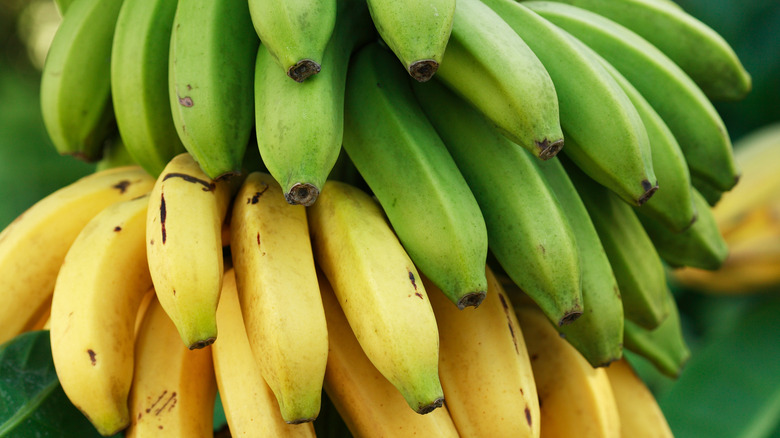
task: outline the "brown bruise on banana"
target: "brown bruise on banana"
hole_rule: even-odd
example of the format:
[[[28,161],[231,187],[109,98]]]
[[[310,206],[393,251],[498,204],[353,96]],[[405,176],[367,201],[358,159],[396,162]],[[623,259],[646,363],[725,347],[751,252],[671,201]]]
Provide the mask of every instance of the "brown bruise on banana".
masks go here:
[[[414,62],[409,65],[408,70],[410,76],[419,82],[426,82],[432,78],[438,70],[439,63],[432,59],[427,59],[423,60],[419,60]]]
[[[412,270],[408,270],[408,277],[415,290],[415,294],[413,294],[421,299],[423,299],[423,295],[419,292],[416,284],[416,280],[414,274],[410,271]]]
[[[262,183],[263,186],[262,191],[256,192],[255,193],[252,197],[248,198],[247,199],[247,204],[249,204],[253,205],[258,203],[259,202],[259,198],[267,191],[269,187],[266,183]]]
[[[516,352],[519,356],[520,353],[517,341],[517,339],[512,322],[510,314],[510,309],[503,295],[499,294],[499,298],[503,308],[505,315],[507,319],[507,325],[509,329],[513,342]]]
[[[167,238],[165,225],[167,212],[166,209],[164,194],[161,194],[160,211],[161,236],[163,246],[166,242],[166,238]]]
[[[539,157],[543,160],[547,160],[556,156],[564,146],[564,139],[559,139],[554,141],[550,141],[550,140],[546,138],[541,141],[534,141],[535,145],[539,150]]]
[[[528,406],[526,404],[525,410],[524,408],[525,417],[530,428],[531,426],[532,428],[532,418],[530,410]]]
[[[638,206],[641,206],[648,201],[657,190],[658,188],[658,182],[654,186],[646,179],[641,182],[642,187],[645,191],[637,200]]]
[[[131,182],[127,180],[123,180],[113,185],[112,188],[116,189],[118,190],[120,194],[124,194],[129,186],[130,186]]]
[[[288,77],[300,83],[304,81],[311,76],[320,72],[321,68],[320,64],[310,59],[304,59],[299,61],[288,69],[287,72]]]
[[[213,182],[208,181],[186,174],[173,172],[166,174],[161,181],[165,181],[171,178],[180,178],[188,182],[193,183],[204,185],[203,192],[213,192],[217,185]]]
[[[122,230],[121,226],[115,226],[113,230],[115,232],[120,232]]]
[[[96,358],[97,355],[94,350],[88,348],[87,353],[89,356],[91,363],[92,366],[95,366],[97,361]]]
[[[169,396],[167,390],[163,390],[159,397],[150,405],[144,409],[145,413],[157,416],[165,412],[170,412],[177,404],[178,400],[177,393],[173,391]],[[137,420],[142,419],[143,412],[139,412],[137,416]]]
[[[180,105],[188,108],[193,106],[194,102],[190,96],[186,96],[182,97],[177,93],[177,98]],[[188,91],[192,90],[192,86],[188,84],[186,87]]]

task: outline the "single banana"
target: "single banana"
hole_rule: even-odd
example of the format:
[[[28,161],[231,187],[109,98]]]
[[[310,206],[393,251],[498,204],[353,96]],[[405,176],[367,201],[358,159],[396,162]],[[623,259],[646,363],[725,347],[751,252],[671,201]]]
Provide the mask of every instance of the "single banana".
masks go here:
[[[364,351],[340,306],[339,300],[324,275],[320,274],[320,288],[328,326],[329,346],[328,364],[324,384],[325,391],[354,437],[397,436],[411,436],[452,438],[460,436],[445,406],[424,415],[419,415],[412,411],[399,392],[383,375],[372,362]]]
[[[621,437],[652,438],[673,438],[673,434],[653,394],[635,372],[626,359],[621,359],[605,369],[616,401],[620,419]]]
[[[147,253],[151,274],[159,301],[177,328],[185,345],[191,349],[204,347],[214,342],[217,336],[216,313],[223,273],[222,238],[222,226],[230,200],[231,188],[227,181],[214,181],[208,178],[189,154],[183,153],[173,158],[158,178],[151,195],[147,217],[146,237]]]
[[[270,174],[255,172],[248,176],[237,195],[231,215],[231,251],[247,336],[262,376],[274,392],[284,421],[292,424],[313,421],[320,411],[320,399],[328,352],[327,326],[320,296],[309,234],[305,207],[290,205],[286,202],[281,188]]]
[[[354,49],[368,41],[374,34],[365,2],[361,0],[341,0],[339,6],[336,27],[323,55],[323,61],[328,67],[323,72],[301,84],[290,81],[284,73],[279,70],[275,60],[265,45],[259,47],[255,69],[255,115],[258,147],[264,163],[269,171],[282,186],[288,203],[310,205],[314,203],[341,150],[343,130],[344,95],[349,59]]]
[[[52,142],[59,153],[71,155],[86,161],[98,161],[102,152],[103,144],[116,129],[111,99],[110,82],[110,63],[112,43],[116,22],[123,0],[75,0],[67,7],[67,12],[54,37],[48,52],[41,77],[41,110],[45,127]]]
[[[318,201],[307,211],[315,259],[326,275],[351,326],[363,350],[374,365],[401,393],[409,406],[418,413],[428,413],[443,405],[443,394],[438,375],[439,342],[436,321],[418,272],[387,222],[379,205],[361,190],[340,182],[327,181]]]
[[[533,373],[521,330],[509,298],[491,270],[487,267],[488,295],[478,309],[457,310],[436,287],[423,278],[436,318],[440,335],[440,351],[439,372],[449,412],[461,436],[508,437],[540,437],[539,405]]]
[[[178,154],[185,151],[175,127],[168,98],[168,56],[173,22],[177,4],[177,0],[125,0],[121,9],[116,25],[111,52],[111,65],[110,72],[112,101],[118,128],[126,148],[135,161],[155,177],[161,173],[168,161]]]
[[[253,86],[255,61],[259,42],[253,29],[247,2],[240,0],[205,2],[197,0],[179,0],[174,20],[169,53],[169,100],[176,129],[183,144],[211,180],[241,172],[242,161],[253,128],[254,116]]]
[[[666,318],[669,312],[666,296],[669,293],[663,264],[654,246],[631,207],[622,201],[610,191],[591,180],[574,166],[569,165],[566,169],[590,215],[611,265],[621,296],[625,318],[649,329],[656,327]]]
[[[217,385],[230,431],[232,436],[243,437],[315,437],[314,430],[311,423],[295,425],[286,424],[280,413],[278,403],[271,389],[263,378],[252,351],[247,335],[236,286],[235,272],[231,269],[226,272],[223,282],[223,287],[217,312],[217,321],[221,335],[211,348]]]
[[[155,181],[138,166],[112,169],[87,176],[58,190],[39,201],[18,217],[0,233],[0,287],[5,303],[0,309],[0,345],[34,325],[49,308],[57,276],[67,251],[82,229],[95,215],[108,206],[119,201],[131,199],[146,193],[152,188]]]
[[[576,320],[583,312],[582,300],[580,258],[572,229],[554,194],[533,161],[539,161],[498,132],[480,113],[441,84],[434,83],[414,84],[413,88],[422,107],[448,149],[470,187],[481,209],[487,228],[490,250],[515,283],[539,305],[551,321],[560,326]]]
[[[606,372],[605,368],[594,368],[571,345],[561,338],[555,328],[539,310],[531,307],[515,307],[531,361],[539,399],[541,437],[620,437],[620,421],[617,407]]]
[[[437,71],[441,62],[451,34],[456,7],[456,0],[435,0],[423,2],[414,1],[368,0],[367,2],[373,23],[385,43],[396,55],[410,75],[419,82],[429,81]]]
[[[564,145],[559,116],[559,98],[550,76],[535,52],[512,29],[500,16],[478,0],[457,0],[451,37],[436,77],[476,107],[514,142],[541,159],[548,159],[556,155]]]
[[[484,297],[487,286],[484,269],[487,255],[488,241],[484,220],[478,204],[445,146],[415,99],[407,76],[398,69],[392,54],[375,44],[363,48],[354,57],[348,74],[345,108],[344,149],[381,204],[400,241],[417,267],[460,308],[478,305]]]
[[[564,32],[526,7],[511,0],[482,0],[501,16],[537,55],[552,78],[559,100],[561,125],[566,134],[565,154],[590,176],[611,189],[627,202],[641,206],[656,190],[657,183],[649,157],[650,147],[646,132],[639,115],[627,96],[600,63]]]
[[[338,0],[249,0],[248,4],[252,23],[257,34],[276,64],[282,68],[286,75],[297,82],[302,82],[311,76],[320,72],[323,62],[326,68],[331,68],[324,54],[331,36],[336,31]]]
[[[636,87],[664,120],[675,136],[685,156],[691,172],[721,190],[729,190],[736,184],[739,174],[734,159],[731,142],[724,124],[716,110],[698,86],[670,59],[646,40],[622,26],[608,19],[580,8],[556,2],[533,1],[522,3],[567,31],[600,54]]]
[[[703,196],[694,189],[694,200],[698,211],[699,219],[688,229],[680,233],[675,233],[669,230],[655,219],[639,214],[637,215],[661,258],[667,263],[673,267],[689,266],[709,270],[717,270],[724,263],[729,253],[728,245],[719,231],[718,226],[709,206]]]
[[[711,100],[740,100],[751,90],[752,84],[751,78],[730,46],[717,32],[670,1],[644,0],[625,0],[617,2],[610,0],[558,0],[593,12],[610,19],[630,29],[666,54],[671,59],[699,86]]]
[[[134,328],[138,308],[146,292],[152,285],[146,255],[145,236],[146,214],[149,197],[144,196],[108,206],[85,226],[68,251],[57,279],[51,307],[51,345],[53,362],[61,385],[69,399],[90,421],[103,436],[112,436],[128,426],[130,422],[127,400],[133,378]]]
[[[593,367],[606,366],[622,356],[624,323],[623,306],[617,282],[608,258],[592,220],[575,187],[558,159],[542,162],[537,160],[534,163],[545,177],[546,183],[553,191],[574,233],[582,271],[582,292],[584,312],[578,319],[569,324],[558,327],[559,333],[584,356]]]
[[[128,438],[135,438],[152,436],[163,437],[213,437],[212,421],[214,403],[217,389],[210,348],[191,351],[181,344],[176,328],[155,298],[148,308],[136,339],[135,370],[129,401],[132,422],[124,434]]]

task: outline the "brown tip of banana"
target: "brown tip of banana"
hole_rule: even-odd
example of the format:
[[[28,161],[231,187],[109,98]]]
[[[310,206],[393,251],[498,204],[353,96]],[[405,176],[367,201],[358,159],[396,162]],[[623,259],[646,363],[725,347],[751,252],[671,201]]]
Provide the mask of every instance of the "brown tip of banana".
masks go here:
[[[563,148],[564,142],[563,138],[557,140],[551,141],[546,138],[541,141],[535,141],[535,145],[539,150],[539,158],[543,160],[547,160],[556,156],[560,150]]]
[[[408,72],[413,78],[419,82],[425,82],[431,79],[437,71],[439,66],[438,62],[431,59],[423,60],[416,61],[410,64],[408,68]]]
[[[570,324],[578,319],[583,314],[582,310],[572,310],[564,314],[558,322],[558,326],[562,326]]]
[[[442,407],[444,402],[444,398],[437,398],[430,404],[421,407],[416,410],[417,413],[422,415],[427,414],[431,412],[437,408]]]
[[[288,203],[292,205],[298,205],[309,206],[314,204],[320,192],[319,188],[318,188],[312,184],[306,183],[295,183],[285,195],[285,198]]]
[[[189,349],[191,350],[204,348],[214,343],[216,339],[216,337],[211,337],[206,339],[198,341],[193,344],[189,345]]]
[[[465,309],[467,307],[472,307],[477,308],[481,304],[484,299],[486,295],[486,291],[479,291],[475,292],[469,293],[460,298],[457,303],[457,307],[461,310]]]
[[[311,76],[320,72],[321,68],[320,64],[310,59],[304,59],[291,66],[287,71],[287,75],[292,79],[300,83],[304,81]]]
[[[315,417],[309,417],[311,418],[306,418],[293,420],[289,421],[284,421],[288,424],[293,425],[307,423],[312,422],[317,418]]]
[[[686,231],[692,227],[696,222],[698,219],[698,213],[694,213],[692,217],[690,222],[684,228],[680,230],[680,233],[682,233]]]
[[[637,206],[641,206],[648,201],[657,190],[658,188],[658,182],[654,186],[647,180],[643,180],[641,184],[645,191],[637,200]]]

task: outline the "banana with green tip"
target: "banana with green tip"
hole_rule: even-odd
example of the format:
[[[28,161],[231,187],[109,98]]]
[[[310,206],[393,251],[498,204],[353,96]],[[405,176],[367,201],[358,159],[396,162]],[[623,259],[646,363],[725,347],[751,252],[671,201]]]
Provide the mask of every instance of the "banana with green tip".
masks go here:
[[[479,205],[485,220],[490,250],[515,283],[540,306],[548,317],[558,326],[571,323],[583,313],[580,260],[575,238],[566,216],[544,178],[532,162],[539,161],[498,132],[487,119],[439,82],[421,84],[413,84],[415,93],[428,118],[436,129],[467,182]]]
[[[550,76],[535,53],[504,21],[500,16],[478,0],[457,0],[452,32],[445,54],[436,77],[476,107],[514,142],[541,159],[547,159],[556,155],[563,146],[563,136],[560,125],[558,96]]]
[[[185,150],[174,125],[168,98],[168,57],[173,22],[177,4],[177,0],[125,0],[118,16],[111,52],[111,95],[118,128],[126,148],[135,161],[155,177],[159,175],[169,160]]]
[[[414,97],[408,76],[398,67],[392,54],[376,44],[363,47],[353,58],[348,74],[345,103],[344,149],[379,201],[401,242],[416,266],[460,308],[478,305],[484,297],[487,286],[484,269],[488,248],[488,239],[484,220],[478,204],[444,144],[428,120]]]
[[[327,68],[315,77],[300,84],[290,81],[284,73],[280,71],[273,57],[265,45],[259,47],[255,69],[255,112],[258,149],[268,170],[282,186],[287,201],[292,204],[310,205],[314,203],[341,150],[343,130],[344,92],[350,55],[355,48],[368,41],[374,34],[365,2],[361,0],[340,0],[338,7],[337,25],[322,57]]]
[[[437,0],[421,2],[413,0],[409,1],[385,0],[368,0],[367,2],[373,23],[383,40],[396,55],[410,75],[419,82],[429,81],[438,70],[450,38],[456,6],[456,0]]]
[[[255,62],[259,41],[253,28],[246,0],[208,1],[178,0],[170,43],[169,66],[169,102],[177,132],[186,149],[195,159],[209,178],[216,179],[241,172],[242,161],[252,131],[254,120],[253,82]]]
[[[519,3],[512,0],[482,0],[500,15],[537,55],[552,79],[559,101],[561,125],[566,135],[565,155],[571,159],[590,176],[611,189],[627,202],[640,206],[655,192],[657,183],[649,156],[650,147],[646,132],[638,113],[626,95],[601,64],[563,31]]]

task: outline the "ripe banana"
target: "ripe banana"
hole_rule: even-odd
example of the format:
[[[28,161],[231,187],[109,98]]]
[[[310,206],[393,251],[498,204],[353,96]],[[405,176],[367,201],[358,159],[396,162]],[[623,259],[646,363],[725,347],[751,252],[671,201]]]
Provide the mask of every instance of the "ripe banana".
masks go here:
[[[311,76],[319,73],[323,62],[326,68],[332,68],[325,59],[324,54],[330,38],[336,28],[338,0],[249,0],[248,4],[252,23],[257,34],[276,64],[282,68],[288,76],[297,82],[302,82]],[[343,31],[352,31],[350,27]]]
[[[663,264],[657,252],[631,207],[623,202],[608,190],[587,177],[574,166],[568,165],[566,169],[590,215],[611,265],[621,294],[625,318],[649,329],[656,327],[665,319],[668,313],[666,294],[669,293]]]
[[[336,181],[327,181],[318,201],[307,211],[315,259],[326,275],[351,326],[363,350],[374,365],[401,393],[411,408],[422,415],[443,405],[443,394],[438,375],[438,358],[439,342],[436,321],[419,274],[387,222],[379,205],[361,190]]]
[[[135,161],[155,177],[160,174],[169,160],[185,150],[174,125],[168,98],[168,59],[171,33],[177,2],[169,0],[125,0],[120,11],[113,40],[110,74],[112,100],[118,128],[126,148]]]
[[[626,28],[608,19],[580,8],[556,2],[532,1],[523,4],[564,29],[595,50],[625,76],[648,101],[664,120],[675,136],[685,156],[691,172],[721,190],[729,190],[736,184],[739,174],[734,161],[731,142],[724,124],[714,107],[694,82],[671,60],[651,44]]]
[[[178,0],[170,44],[169,67],[169,100],[177,132],[185,147],[212,180],[240,172],[242,161],[253,126],[253,90],[254,66],[259,42],[253,29],[247,2],[240,0],[205,2],[197,0]]]
[[[319,273],[320,288],[328,326],[329,346],[328,364],[324,384],[325,390],[352,434],[356,437],[388,436],[459,437],[458,432],[445,406],[424,415],[419,415],[410,410],[403,397],[375,366],[364,351],[340,306],[339,301],[325,276]]]
[[[538,160],[534,162],[544,176],[547,184],[553,191],[574,233],[582,271],[582,292],[584,312],[578,319],[569,324],[557,327],[560,334],[585,357],[592,366],[597,367],[605,366],[622,356],[624,323],[623,306],[617,282],[608,258],[592,220],[576,189],[559,160],[555,159],[542,162]]]
[[[617,407],[606,372],[605,368],[593,368],[572,346],[559,336],[554,327],[539,310],[531,307],[515,307],[530,358],[539,398],[542,437],[620,437],[620,421]]]
[[[455,11],[452,32],[445,54],[436,77],[476,107],[514,142],[541,159],[548,159],[556,155],[563,146],[563,137],[559,120],[559,108],[557,92],[552,80],[537,56],[500,16],[478,0],[458,0]]]
[[[38,202],[23,213],[0,233],[0,286],[6,303],[0,307],[0,344],[29,329],[48,309],[57,276],[68,249],[84,226],[99,212],[113,203],[134,198],[150,191],[155,181],[138,166],[112,169],[87,176],[51,194]]]
[[[271,389],[263,378],[248,340],[237,291],[235,273],[232,269],[225,273],[219,306],[217,312],[217,323],[220,329],[221,337],[211,346],[217,385],[231,434],[238,437],[262,436],[273,437],[315,437],[312,423],[293,425],[286,424],[280,413],[278,403]]]
[[[48,52],[41,78],[41,109],[45,127],[57,151],[61,154],[73,155],[85,161],[96,161],[100,158],[104,141],[116,130],[110,92],[110,61],[112,42],[116,22],[123,0],[74,0],[58,28]]]
[[[323,55],[323,61],[327,67],[323,72],[301,84],[290,81],[284,73],[280,71],[273,57],[265,45],[259,47],[255,69],[255,115],[258,147],[264,163],[269,171],[282,186],[288,203],[310,205],[314,203],[341,150],[343,129],[344,93],[349,58],[354,49],[369,40],[374,34],[365,2],[361,0],[341,0],[338,6],[337,25]]]
[[[605,369],[616,401],[620,419],[621,431],[621,436],[625,437],[648,438],[672,438],[673,434],[665,417],[652,393],[632,368],[629,362],[625,359],[621,359]]]
[[[347,81],[343,147],[379,201],[403,246],[420,270],[460,308],[478,305],[484,297],[487,285],[484,270],[487,254],[488,241],[485,223],[476,200],[445,146],[419,106],[412,92],[408,78],[398,67],[392,54],[375,43],[360,50],[352,60]]]
[[[630,29],[666,54],[672,60],[697,84],[711,100],[740,100],[751,90],[751,78],[728,43],[714,30],[699,20],[687,13],[674,2],[662,2],[650,0],[626,0],[618,2],[610,0],[558,0],[593,12],[610,19]]]
[[[436,0],[423,2],[415,1],[368,0],[367,2],[373,23],[383,40],[396,55],[410,75],[419,82],[429,81],[439,68],[449,40],[456,8],[456,0]]]
[[[290,205],[286,202],[281,188],[271,175],[255,172],[248,176],[237,195],[231,216],[231,249],[247,336],[262,376],[274,392],[284,421],[292,424],[313,421],[320,411],[320,399],[328,352],[327,326],[320,296],[309,234],[305,207]]]
[[[539,161],[498,132],[480,113],[441,84],[435,83],[414,84],[414,90],[423,109],[441,137],[477,199],[486,223],[491,252],[516,284],[537,303],[556,325],[568,324],[581,315],[583,310],[582,301],[580,260],[574,235],[567,219],[551,190],[532,161]]]
[[[538,437],[540,432],[539,405],[532,369],[521,330],[508,296],[491,271],[487,267],[488,295],[478,309],[457,310],[436,287],[423,278],[436,318],[440,335],[440,351],[439,372],[449,412],[461,436],[508,437]]]
[[[135,370],[129,400],[132,422],[124,434],[128,438],[153,436],[166,437],[209,437],[213,435],[212,423],[214,403],[217,391],[210,347],[190,352],[182,343],[176,329],[156,299],[150,303],[136,339]]]
[[[655,192],[657,184],[649,157],[649,142],[639,114],[616,82],[593,57],[564,32],[524,6],[511,0],[483,0],[488,5],[500,15],[537,55],[552,78],[559,99],[561,124],[566,134],[565,154],[590,176],[611,189],[627,202],[640,206]]]
[[[221,288],[223,269],[221,230],[230,199],[231,191],[230,184],[225,181],[214,181],[208,178],[189,154],[183,153],[173,158],[158,178],[151,195],[147,217],[146,239],[147,253],[151,274],[160,303],[177,328],[185,345],[191,349],[204,347],[214,342],[217,332],[215,315]]]
[[[134,327],[137,311],[144,295],[152,285],[145,249],[145,221],[149,196],[144,196],[111,205],[96,216],[85,226],[68,251],[57,279],[51,307],[51,345],[53,362],[62,387],[69,399],[90,421],[103,436],[112,436],[128,426],[130,422],[127,402],[133,377]]]

